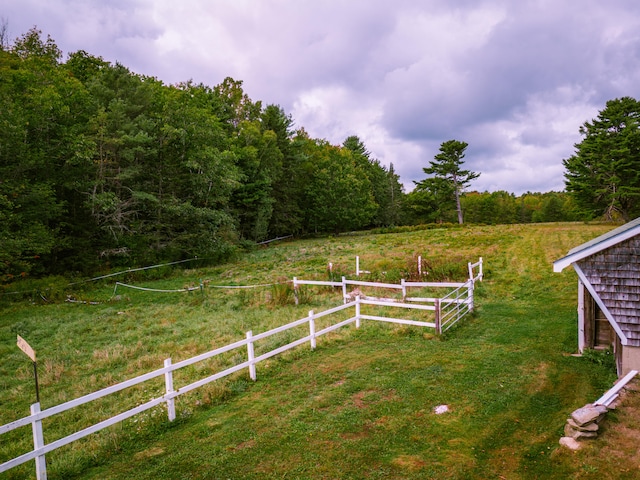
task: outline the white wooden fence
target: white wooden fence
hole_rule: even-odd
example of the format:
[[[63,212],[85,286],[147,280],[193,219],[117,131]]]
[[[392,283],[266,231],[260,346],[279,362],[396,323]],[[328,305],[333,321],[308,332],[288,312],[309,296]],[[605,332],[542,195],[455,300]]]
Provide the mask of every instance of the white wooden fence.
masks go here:
[[[311,349],[316,349],[316,338],[353,323],[359,329],[362,320],[380,321],[434,328],[439,333],[444,332],[465,315],[473,310],[473,278],[464,283],[447,283],[403,282],[399,285],[352,281],[343,278],[343,282],[323,282],[294,280],[294,284],[343,286],[344,304],[322,312],[309,311],[308,316],[283,326],[255,335],[250,331],[246,333],[246,338],[186,360],[173,364],[170,358],[166,359],[162,368],[64,403],[42,410],[39,403],[31,404],[30,415],[0,426],[0,435],[25,426],[31,426],[34,446],[33,450],[0,464],[0,473],[35,459],[37,480],[47,479],[45,454],[162,404],[166,405],[169,422],[176,418],[175,398],[214,381],[248,368],[250,379],[257,380],[256,367],[258,363],[278,354],[308,342]],[[105,420],[47,444],[44,440],[43,420],[159,377],[165,377],[165,394]],[[242,348],[247,350],[247,360],[177,389],[174,385],[173,372],[233,350]],[[431,311],[435,312],[433,322],[361,314],[361,305],[369,305]],[[307,323],[310,334],[256,357],[254,347],[256,342]],[[399,289],[403,291],[403,301],[391,302],[387,299],[362,298],[358,296],[350,301],[346,291],[347,285],[368,286]],[[456,288],[440,299],[413,298],[406,296],[406,289],[412,287],[446,287]],[[316,319],[348,309],[355,309],[354,315],[320,330],[316,330]],[[434,305],[417,304],[417,302],[430,303]]]
[[[384,317],[373,317],[364,315],[360,318],[435,328],[437,333],[441,334],[450,328],[462,318],[473,311],[474,299],[473,295],[474,287],[474,280],[469,280],[463,283],[445,282],[406,282],[402,280],[400,284],[393,284],[348,280],[344,276],[341,282],[320,281],[293,279],[296,303],[298,299],[298,289],[300,285],[320,285],[338,287],[342,287],[344,304],[352,303],[355,298],[360,298],[360,303],[370,305],[418,310],[434,311],[434,321],[430,322]],[[363,295],[359,290],[348,292],[349,285],[360,287],[369,287],[402,290],[402,299],[385,297],[381,298]],[[407,288],[454,288],[441,298],[433,297],[411,297],[407,295]]]
[[[403,278],[399,284],[384,283],[349,280],[343,276],[341,282],[329,281],[301,280],[293,277],[294,294],[297,305],[299,301],[299,285],[312,285],[338,287],[342,288],[343,300],[345,304],[353,300],[357,296],[361,297],[363,302],[374,305],[389,306],[392,302],[394,307],[435,311],[434,323],[386,318],[382,321],[390,321],[435,328],[438,334],[443,333],[454,325],[462,318],[473,311],[474,301],[473,295],[475,282],[483,280],[483,260],[481,256],[476,263],[468,263],[469,280],[463,283],[451,282],[407,282]],[[364,295],[358,290],[349,292],[349,286],[364,287],[372,287],[378,289],[391,289],[401,290],[402,299],[392,298],[378,298]],[[446,288],[453,290],[441,297],[412,297],[408,295],[408,288],[429,288],[433,289]],[[359,268],[359,257],[356,257],[356,269],[358,274],[362,272]],[[374,320],[383,320],[379,317],[365,317]],[[427,305],[417,305],[419,303]],[[421,260],[419,256],[419,265]]]

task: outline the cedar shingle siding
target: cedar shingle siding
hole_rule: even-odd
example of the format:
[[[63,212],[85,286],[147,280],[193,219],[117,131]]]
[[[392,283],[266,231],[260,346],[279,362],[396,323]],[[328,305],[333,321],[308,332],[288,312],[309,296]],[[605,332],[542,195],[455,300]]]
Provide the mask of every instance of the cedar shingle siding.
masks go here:
[[[640,346],[640,237],[634,237],[577,262],[596,292],[615,319],[627,338],[629,346]]]

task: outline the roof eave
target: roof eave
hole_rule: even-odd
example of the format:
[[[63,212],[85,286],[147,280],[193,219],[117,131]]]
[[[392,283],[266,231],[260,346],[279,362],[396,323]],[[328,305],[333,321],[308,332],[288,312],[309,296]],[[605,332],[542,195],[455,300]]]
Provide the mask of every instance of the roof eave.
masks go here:
[[[622,232],[620,234],[607,238],[601,242],[589,246],[589,247],[582,249],[578,247],[572,251],[572,253],[558,260],[553,263],[553,268],[556,273],[560,272],[569,265],[600,252],[630,238],[634,237],[640,233],[640,228],[636,227]]]

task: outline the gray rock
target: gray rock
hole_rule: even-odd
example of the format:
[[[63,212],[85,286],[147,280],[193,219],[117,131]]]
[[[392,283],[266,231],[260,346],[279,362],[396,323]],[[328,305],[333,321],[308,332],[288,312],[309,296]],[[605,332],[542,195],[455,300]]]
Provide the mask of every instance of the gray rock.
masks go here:
[[[566,424],[564,429],[564,433],[566,437],[570,437],[576,440],[583,439],[595,438],[598,436],[597,432],[588,432],[577,430],[573,428],[568,424]]]
[[[599,406],[585,405],[587,406],[578,409],[571,413],[571,417],[575,422],[576,424],[582,426],[591,423],[600,421],[604,416],[608,410],[603,406]]]
[[[575,430],[579,431],[588,432],[597,432],[599,429],[599,425],[595,422],[583,425],[579,425],[571,418],[570,417],[567,421],[568,425]]]
[[[607,406],[603,405],[593,405],[593,409],[594,408],[604,415],[604,414],[608,413],[609,409],[611,409]]]
[[[578,450],[581,448],[581,444],[578,441],[571,437],[562,437],[559,442],[561,446],[563,446],[572,450]]]
[[[586,439],[590,439],[597,438],[598,434],[594,432],[584,432],[578,431],[574,433],[573,438],[577,440]]]

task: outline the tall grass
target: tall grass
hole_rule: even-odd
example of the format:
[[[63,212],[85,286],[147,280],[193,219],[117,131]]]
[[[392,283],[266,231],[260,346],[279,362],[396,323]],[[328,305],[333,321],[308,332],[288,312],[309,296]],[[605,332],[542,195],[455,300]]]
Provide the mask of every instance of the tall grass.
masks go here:
[[[356,254],[371,277],[386,278],[410,274],[419,254],[437,279],[466,280],[466,262],[485,258],[485,280],[476,291],[476,314],[440,338],[420,328],[365,322],[360,330],[349,328],[319,340],[316,352],[302,347],[258,366],[258,383],[251,382],[243,372],[177,399],[178,421],[168,424],[164,411],[159,408],[47,455],[49,478],[167,478],[529,478],[571,478],[582,471],[571,456],[556,447],[567,415],[608,389],[615,374],[608,365],[570,356],[576,349],[576,282],[574,273],[553,274],[551,263],[575,246],[611,228],[603,225],[552,224],[437,229],[287,242],[252,252],[234,263],[210,269],[181,270],[166,279],[144,279],[144,286],[171,290],[204,279],[205,292],[166,294],[129,290],[114,299],[112,283],[83,294],[98,304],[41,303],[4,303],[0,321],[0,424],[26,415],[34,396],[30,362],[15,346],[16,332],[32,343],[41,362],[43,409],[160,367],[165,357],[176,362],[242,338],[247,330],[258,333],[306,316],[309,309],[323,310],[341,302],[340,290],[306,286],[302,304],[294,304],[287,278],[326,279],[330,261],[341,274],[353,277]],[[163,384],[159,380],[62,416],[45,424],[47,443],[162,393]],[[29,450],[30,432],[26,429],[3,436],[0,442],[0,462]],[[181,373],[179,383],[198,378],[238,360],[231,355]],[[7,478],[32,478],[32,463],[9,471]],[[231,290],[219,286],[271,284],[263,288]],[[451,412],[435,416],[433,407],[447,403]]]

